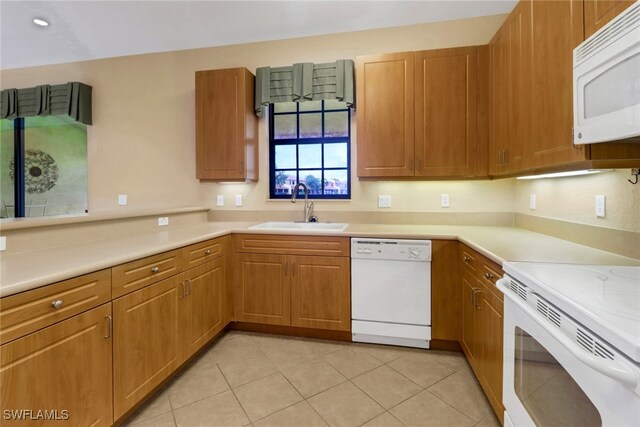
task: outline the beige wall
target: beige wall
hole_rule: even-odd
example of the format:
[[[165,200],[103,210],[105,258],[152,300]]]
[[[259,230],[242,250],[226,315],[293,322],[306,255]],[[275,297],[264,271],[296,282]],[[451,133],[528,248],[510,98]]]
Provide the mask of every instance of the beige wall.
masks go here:
[[[198,70],[243,66],[252,70],[264,65],[286,65],[296,62],[322,62],[364,54],[428,49],[488,43],[506,16],[499,16],[297,39],[144,55],[15,70],[1,71],[1,87],[26,87],[44,83],[57,83],[78,80],[94,87],[94,124],[88,130],[89,208],[91,212],[124,210],[117,203],[117,194],[129,194],[129,209],[194,205],[214,206],[216,194],[226,195],[224,211],[243,210],[300,210],[300,206],[284,201],[268,201],[267,120],[260,120],[261,180],[252,184],[226,184],[200,183],[195,179],[194,72]],[[352,178],[352,201],[316,202],[317,212],[327,211],[426,212],[517,212],[620,229],[640,231],[639,186],[626,184],[626,170],[596,177],[522,182],[511,179],[490,181],[362,182]],[[594,194],[607,194],[607,219],[596,219],[592,212]],[[378,194],[392,195],[392,209],[377,209]],[[528,211],[528,195],[534,189],[538,196],[538,210]],[[441,193],[450,193],[451,206],[448,210],[438,207]],[[233,206],[236,193],[245,196],[243,208]],[[356,130],[352,121],[354,143]]]
[[[555,179],[544,179],[527,181],[523,180],[516,180],[515,189],[515,209],[517,213],[590,225],[636,232],[640,232],[640,184],[633,185],[626,181],[631,177],[629,169],[625,169],[593,175]],[[595,214],[595,195],[606,195],[606,218],[598,218]],[[529,206],[530,194],[536,194],[536,210],[530,210]]]
[[[135,56],[16,70],[2,71],[1,87],[26,87],[44,83],[56,83],[78,80],[93,86],[94,125],[89,127],[88,142],[89,164],[89,210],[93,212],[125,209],[117,205],[117,194],[128,194],[129,209],[200,204],[214,206],[216,194],[246,194],[245,209],[298,209],[289,203],[267,202],[268,169],[266,119],[260,119],[261,174],[258,184],[230,186],[209,183],[201,184],[195,179],[194,120],[194,71],[199,70],[243,66],[252,70],[264,65],[286,65],[296,62],[322,62],[364,54],[437,48],[488,43],[506,16],[490,17],[279,41]],[[353,200],[349,202],[318,202],[318,209],[344,210],[359,209],[376,209],[376,194],[392,194],[393,209],[415,211],[436,208],[436,198],[442,192],[451,192],[452,210],[491,211],[512,211],[512,184],[500,182],[496,187],[489,183],[361,183],[353,179]],[[227,198],[227,208],[232,203],[233,199]]]

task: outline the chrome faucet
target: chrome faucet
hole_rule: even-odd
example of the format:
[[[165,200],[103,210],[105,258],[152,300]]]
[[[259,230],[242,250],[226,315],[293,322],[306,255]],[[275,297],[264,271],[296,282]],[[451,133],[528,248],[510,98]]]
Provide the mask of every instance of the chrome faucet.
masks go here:
[[[298,190],[301,187],[304,193],[305,200],[304,201],[304,218],[303,222],[310,222],[311,218],[315,218],[317,222],[317,218],[313,217],[312,215],[314,208],[314,203],[308,201],[308,187],[304,183],[298,182],[293,189],[293,193],[291,198],[291,202],[295,203],[297,198]]]

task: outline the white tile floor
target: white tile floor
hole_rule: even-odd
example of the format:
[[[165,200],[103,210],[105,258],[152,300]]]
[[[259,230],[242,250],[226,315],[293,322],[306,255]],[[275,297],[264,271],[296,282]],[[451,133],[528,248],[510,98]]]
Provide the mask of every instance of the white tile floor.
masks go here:
[[[228,332],[214,343],[176,378],[154,396],[125,422],[127,426],[146,427],[249,426],[380,426],[500,426],[498,421],[463,355],[458,353],[328,341],[240,332]]]

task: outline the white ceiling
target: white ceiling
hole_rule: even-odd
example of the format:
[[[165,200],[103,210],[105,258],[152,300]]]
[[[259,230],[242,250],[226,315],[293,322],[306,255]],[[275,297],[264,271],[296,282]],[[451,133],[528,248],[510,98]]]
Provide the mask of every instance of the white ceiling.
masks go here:
[[[120,1],[16,1],[0,0],[0,69],[7,69],[137,54],[224,45],[398,26],[507,13],[513,9],[516,0],[364,1]],[[35,17],[45,18],[51,25],[45,28],[38,27],[31,21]]]

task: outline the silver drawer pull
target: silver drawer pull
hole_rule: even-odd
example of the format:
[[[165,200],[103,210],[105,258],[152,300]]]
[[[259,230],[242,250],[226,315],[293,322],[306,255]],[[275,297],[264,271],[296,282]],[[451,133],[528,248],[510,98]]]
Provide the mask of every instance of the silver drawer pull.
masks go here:
[[[204,253],[205,255],[209,255],[211,254],[211,250],[209,249],[205,250]]]
[[[469,262],[470,260],[471,259],[467,256],[464,256],[463,258],[464,262]]]
[[[484,276],[486,279],[490,280],[494,278],[494,275],[490,273],[485,273]]]
[[[56,300],[51,303],[51,305],[54,309],[58,309],[63,306],[63,301],[61,300]]]
[[[158,273],[160,270],[160,268],[156,266],[155,266],[151,268],[151,272],[154,273]]]

